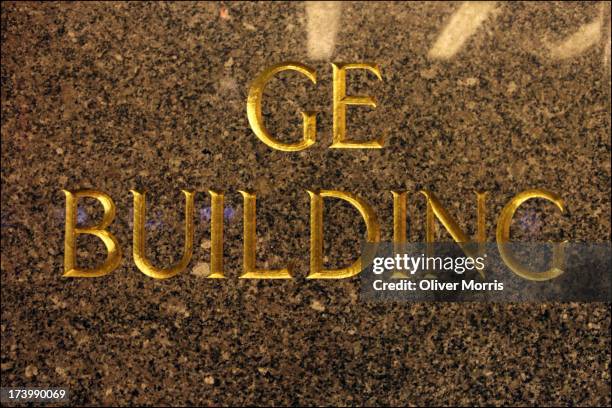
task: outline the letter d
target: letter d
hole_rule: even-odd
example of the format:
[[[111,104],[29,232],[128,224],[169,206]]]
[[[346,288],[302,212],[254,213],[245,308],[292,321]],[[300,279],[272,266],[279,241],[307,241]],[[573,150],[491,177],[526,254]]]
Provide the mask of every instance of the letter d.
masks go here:
[[[358,210],[366,224],[367,236],[366,241],[370,243],[378,243],[380,240],[380,227],[375,214],[371,207],[364,201],[348,193],[330,190],[323,190],[319,192],[308,191],[311,199],[311,238],[310,273],[306,279],[340,279],[353,277],[361,272],[362,268],[363,255],[358,258],[353,264],[345,268],[330,270],[323,269],[323,198],[330,197],[341,199],[351,204]]]

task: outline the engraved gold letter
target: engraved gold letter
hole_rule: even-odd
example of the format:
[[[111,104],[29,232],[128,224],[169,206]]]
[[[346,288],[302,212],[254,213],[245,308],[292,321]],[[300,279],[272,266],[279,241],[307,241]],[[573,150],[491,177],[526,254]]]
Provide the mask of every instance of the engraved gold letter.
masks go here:
[[[544,272],[538,272],[529,270],[521,265],[511,252],[505,245],[510,242],[510,229],[514,215],[519,206],[526,201],[535,198],[541,198],[549,201],[555,204],[562,214],[564,211],[564,204],[562,199],[554,193],[543,190],[535,189],[522,192],[515,196],[504,208],[500,214],[498,221],[496,235],[499,252],[506,265],[516,274],[526,279],[534,281],[543,281],[552,279],[557,277],[563,273],[563,243],[556,243],[553,249],[553,254],[552,267],[548,270]]]
[[[171,267],[167,269],[158,268],[152,265],[146,258],[145,213],[146,209],[145,194],[134,190],[130,190],[134,197],[133,242],[133,252],[134,262],[141,272],[153,278],[160,279],[170,278],[183,271],[189,263],[192,255],[194,232],[193,214],[194,210],[194,192],[181,190],[185,197],[185,231],[183,255],[180,261]]]
[[[263,123],[261,106],[263,94],[266,84],[276,73],[288,70],[298,71],[306,76],[316,85],[316,72],[305,65],[298,62],[285,62],[274,65],[263,72],[255,79],[251,85],[247,101],[247,114],[250,125],[257,137],[270,147],[283,151],[299,151],[307,148],[315,143],[316,135],[316,117],[314,112],[301,112],[303,119],[303,139],[299,142],[291,144],[282,143],[272,137]]]
[[[392,191],[393,199],[393,207],[394,215],[393,220],[394,242],[396,244],[402,244],[406,243],[406,237],[407,233],[406,224],[407,220],[406,207],[406,192],[398,192]]]
[[[292,279],[291,274],[291,270],[287,268],[279,270],[256,270],[256,195],[248,192],[240,191],[243,196],[244,201],[243,208],[243,224],[244,232],[243,243],[244,247],[243,262],[244,274],[239,278],[272,279]]]
[[[435,218],[438,218],[444,227],[451,235],[455,242],[460,244],[470,242],[470,238],[464,233],[455,221],[449,214],[433,193],[427,190],[420,191],[427,199],[426,240],[429,244],[435,242]],[[477,233],[476,242],[483,243],[486,241],[485,207],[486,192],[477,192]]]
[[[221,278],[225,278],[223,274],[223,234],[224,212],[224,196],[222,192],[209,191],[211,198],[211,253],[210,257],[211,261],[211,272],[208,278],[218,279]]]
[[[393,234],[394,250],[395,254],[399,254],[405,249],[407,230],[406,224],[407,222],[407,213],[406,192],[398,192],[392,191],[393,199]],[[408,275],[398,270],[396,270],[392,273],[391,278],[396,279],[408,278]]]
[[[376,64],[368,63],[358,63],[340,64],[332,63],[333,69],[333,142],[330,148],[382,148],[384,143],[384,135],[375,140],[366,142],[356,142],[346,141],[346,105],[364,105],[376,108],[376,101],[370,96],[346,96],[346,70],[353,69],[365,69],[375,74],[378,79],[382,81],[382,77],[379,68]]]
[[[345,268],[333,270],[323,270],[323,197],[330,197],[338,198],[346,201],[353,205],[359,212],[366,223],[367,237],[368,242],[375,243],[380,241],[380,228],[376,215],[370,206],[364,201],[348,193],[338,191],[322,190],[319,193],[308,191],[311,199],[311,238],[310,273],[306,279],[338,279],[351,277],[360,273],[362,269],[362,255],[351,265]]]
[[[436,241],[435,232],[435,218],[438,218],[444,227],[450,234],[455,242],[459,244],[465,254],[471,257],[477,257],[479,254],[466,244],[470,243],[470,239],[462,230],[442,205],[434,194],[426,189],[419,192],[424,195],[427,199],[426,228],[426,243],[432,244]],[[477,192],[477,227],[476,242],[479,243],[479,252],[483,251],[486,240],[486,208],[485,204],[486,196],[486,192]],[[427,251],[429,256],[433,255],[431,245],[428,245]],[[484,277],[484,270],[479,270],[480,275]]]
[[[105,230],[112,222],[115,216],[115,206],[110,196],[102,192],[91,190],[81,190],[74,193],[63,189],[66,199],[66,214],[65,237],[64,262],[64,277],[96,277],[103,276],[110,273],[120,264],[122,255],[121,250],[115,237],[109,232]],[[76,267],[76,239],[78,234],[90,234],[96,236],[102,240],[105,245],[108,252],[105,262],[99,267],[92,269],[80,269]],[[78,199],[82,197],[87,197],[96,199],[102,204],[104,211],[102,221],[97,225],[91,227],[81,228],[77,228],[77,211]]]

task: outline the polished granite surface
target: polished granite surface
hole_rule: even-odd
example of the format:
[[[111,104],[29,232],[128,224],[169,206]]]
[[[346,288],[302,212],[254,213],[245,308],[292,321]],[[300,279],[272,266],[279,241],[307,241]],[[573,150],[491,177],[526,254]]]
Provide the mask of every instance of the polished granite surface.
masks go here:
[[[424,239],[425,206],[419,188],[434,190],[461,226],[473,234],[476,189],[489,191],[488,238],[493,241],[496,216],[512,195],[529,188],[545,188],[563,196],[569,210],[562,216],[543,203],[525,206],[512,233],[529,240],[565,239],[589,242],[610,241],[610,3],[300,3],[2,3],[2,26],[1,386],[68,386],[73,404],[328,405],[610,405],[610,304],[598,303],[369,303],[359,299],[359,279],[307,281],[309,248],[309,190],[332,189],[353,192],[368,201],[378,213],[384,241],[392,238],[392,188],[409,191],[409,239]],[[64,190],[92,188],[109,193],[118,207],[112,229],[124,251],[122,266],[105,278],[63,279]],[[300,61],[318,70],[317,86],[296,74],[284,73],[268,85],[264,105],[267,127],[283,141],[297,140],[301,134],[300,110],[318,110],[318,143],[306,151],[290,153],[270,149],[253,135],[246,117],[248,84],[268,66],[285,60]],[[148,191],[148,255],[159,266],[176,262],[182,249],[181,188],[196,189],[196,246],[188,270],[164,282],[140,274],[131,257],[132,188]],[[350,107],[347,114],[350,138],[366,141],[384,133],[386,148],[375,150],[331,149],[331,62],[373,61],[380,65],[383,82],[361,72],[351,73],[348,90],[376,96],[378,108]],[[332,200],[325,206],[325,260],[331,268],[349,264],[358,252],[364,228],[353,208]],[[278,268],[293,263],[295,280],[238,280],[242,266],[242,199],[238,189],[257,192],[258,267]],[[210,189],[225,190],[225,281],[207,279],[210,244]],[[103,260],[104,248],[95,238],[79,238],[79,263],[91,266]],[[100,217],[100,209],[88,202],[79,213],[79,222],[87,225]]]

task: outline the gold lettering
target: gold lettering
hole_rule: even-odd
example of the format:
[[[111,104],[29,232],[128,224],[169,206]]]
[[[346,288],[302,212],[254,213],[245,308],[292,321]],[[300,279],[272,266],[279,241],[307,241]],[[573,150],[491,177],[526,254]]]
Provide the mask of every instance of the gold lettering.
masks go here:
[[[145,219],[146,205],[145,194],[134,190],[130,190],[134,197],[133,234],[133,255],[134,261],[139,270],[146,275],[156,279],[164,279],[172,277],[185,270],[191,259],[193,246],[194,232],[193,211],[194,213],[194,199],[195,193],[190,191],[181,190],[185,197],[185,223],[184,227],[185,231],[183,256],[180,261],[169,268],[165,269],[154,267],[146,257],[146,242]]]
[[[111,197],[104,193],[93,190],[81,190],[74,193],[63,189],[66,199],[66,214],[65,237],[64,262],[64,277],[97,277],[106,275],[113,271],[120,264],[122,256],[121,250],[115,237],[105,229],[112,223],[115,216],[115,206]],[[80,269],[76,267],[76,237],[81,234],[90,234],[100,238],[103,242],[107,250],[107,257],[104,263],[99,267],[92,269]],[[82,197],[87,197],[96,199],[102,204],[104,212],[101,222],[97,225],[90,227],[81,228],[77,227],[77,211],[78,199]]]
[[[280,142],[273,137],[266,128],[263,122],[261,105],[265,86],[274,75],[285,70],[293,70],[303,74],[316,84],[316,72],[311,68],[298,62],[284,62],[272,66],[260,74],[253,82],[250,87],[247,102],[247,116],[251,127],[256,136],[268,146],[278,150],[290,152],[303,150],[314,144],[316,139],[316,116],[315,112],[301,112],[303,120],[303,137],[301,141],[293,144],[288,144]]]
[[[405,245],[407,241],[406,237],[407,233],[407,229],[406,225],[407,221],[407,205],[406,192],[398,192],[392,191],[393,199],[393,222],[394,250],[395,254],[399,254],[405,250]],[[394,279],[408,278],[407,274],[397,270],[392,273],[391,278]]]
[[[346,105],[362,105],[376,107],[376,102],[371,96],[346,96],[346,71],[352,69],[365,69],[375,74],[378,79],[382,82],[382,78],[379,67],[375,64],[369,63],[358,63],[340,64],[332,63],[333,71],[333,142],[330,148],[382,148],[384,143],[384,135],[375,140],[366,142],[358,142],[346,141]]]
[[[224,194],[220,192],[209,191],[211,198],[211,253],[210,257],[211,261],[211,272],[208,278],[217,279],[225,278],[223,271],[223,251],[224,205]]]
[[[469,238],[461,229],[453,218],[449,214],[434,194],[426,189],[419,192],[427,198],[426,237],[426,242],[431,243],[435,242],[435,217],[439,220],[452,237],[456,243],[466,243],[471,242]],[[477,231],[476,242],[486,242],[486,226],[485,222],[486,212],[486,193],[477,192]]]
[[[244,199],[243,210],[243,225],[244,231],[243,235],[244,245],[243,263],[244,273],[240,278],[259,279],[292,279],[291,272],[289,268],[278,270],[256,270],[256,195],[245,191],[240,191]]]
[[[367,237],[368,242],[375,243],[380,241],[380,227],[376,216],[373,210],[366,202],[351,194],[339,191],[323,190],[318,193],[308,190],[311,200],[310,220],[311,226],[311,236],[310,273],[306,279],[337,279],[348,278],[356,275],[361,272],[363,255],[358,258],[353,264],[345,268],[333,270],[323,270],[323,197],[332,197],[344,200],[353,205],[359,212],[366,223]]]
[[[497,227],[496,236],[499,252],[506,265],[516,274],[526,279],[534,281],[543,281],[552,279],[560,276],[563,272],[563,247],[564,243],[556,243],[553,248],[553,264],[549,270],[542,272],[531,271],[520,264],[510,251],[506,244],[510,243],[510,229],[514,215],[519,206],[530,199],[539,198],[552,202],[564,214],[564,204],[562,199],[554,193],[538,189],[531,189],[518,194],[504,207],[499,217]]]
[[[427,200],[426,221],[426,232],[427,252],[427,256],[433,256],[433,251],[432,244],[436,241],[435,226],[435,219],[437,218],[449,233],[455,242],[459,244],[465,254],[471,257],[476,257],[480,254],[466,245],[472,240],[463,232],[459,226],[442,205],[435,195],[431,191],[423,190],[419,192],[425,196]],[[479,252],[483,251],[486,240],[486,192],[477,192],[477,227],[476,242],[479,243]],[[481,276],[484,277],[484,272],[479,270]]]

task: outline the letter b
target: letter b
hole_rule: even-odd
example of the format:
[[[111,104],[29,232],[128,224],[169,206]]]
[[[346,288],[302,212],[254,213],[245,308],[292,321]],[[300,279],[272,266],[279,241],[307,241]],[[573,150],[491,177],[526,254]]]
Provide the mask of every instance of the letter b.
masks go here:
[[[113,201],[107,194],[93,190],[81,190],[74,193],[63,189],[66,199],[66,213],[65,236],[64,263],[64,277],[97,277],[107,275],[119,266],[122,257],[121,250],[115,237],[105,229],[112,223],[115,216],[115,206]],[[91,269],[80,269],[76,267],[76,237],[80,234],[91,234],[101,239],[105,245],[108,252],[106,260],[101,266]],[[81,228],[77,227],[77,211],[78,199],[82,197],[87,197],[96,199],[102,204],[104,211],[102,221],[97,225],[91,227]]]

